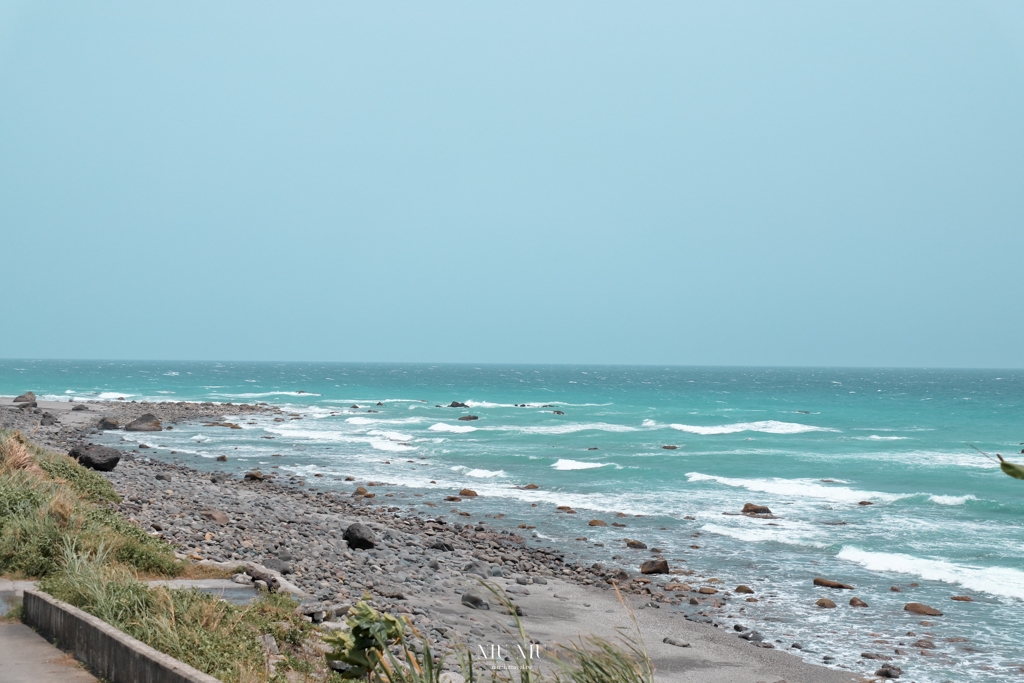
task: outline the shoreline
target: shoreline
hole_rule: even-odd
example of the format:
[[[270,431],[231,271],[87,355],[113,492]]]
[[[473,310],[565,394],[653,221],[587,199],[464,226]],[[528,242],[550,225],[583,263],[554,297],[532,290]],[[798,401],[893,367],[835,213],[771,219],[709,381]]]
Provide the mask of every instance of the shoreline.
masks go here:
[[[473,610],[462,604],[462,594],[478,587],[470,571],[492,572],[491,580],[503,587],[524,611],[523,622],[531,636],[547,645],[591,634],[615,637],[616,628],[630,623],[608,580],[617,577],[636,618],[661,681],[823,682],[862,680],[862,674],[815,665],[780,649],[790,643],[756,645],[711,624],[743,620],[725,612],[745,599],[720,586],[710,595],[696,590],[711,583],[688,578],[686,570],[675,570],[671,575],[615,575],[596,564],[590,567],[565,562],[560,552],[528,547],[522,538],[491,520],[466,526],[407,516],[383,497],[354,497],[335,491],[314,491],[286,482],[211,477],[184,465],[146,458],[142,452],[124,452],[120,465],[105,475],[124,498],[118,508],[125,517],[152,533],[161,535],[193,560],[272,562],[273,558],[292,566],[287,578],[315,600],[350,603],[369,591],[375,607],[407,615],[444,648],[459,640],[474,647],[500,642],[508,620],[496,610]],[[0,426],[19,429],[38,443],[63,451],[92,437],[100,417],[116,417],[121,425],[149,411],[168,424],[245,413],[284,411],[271,405],[192,403],[136,403],[128,401],[40,402],[34,411],[12,408],[9,397],[0,399]],[[373,551],[351,550],[341,538],[343,530],[354,521],[369,525],[380,543]],[[696,603],[700,614],[684,613],[679,605]],[[53,425],[38,425],[45,413],[55,418]],[[666,639],[690,644],[686,648],[662,641]],[[690,581],[689,590],[670,588]],[[352,481],[352,488],[370,483]]]

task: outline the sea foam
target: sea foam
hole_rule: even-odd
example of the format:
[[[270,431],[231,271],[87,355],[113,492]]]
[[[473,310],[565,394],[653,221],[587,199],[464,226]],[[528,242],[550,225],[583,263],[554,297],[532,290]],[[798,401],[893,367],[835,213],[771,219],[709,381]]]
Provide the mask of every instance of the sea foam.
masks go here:
[[[836,557],[840,559],[858,564],[871,571],[901,573],[915,576],[928,580],[960,585],[971,590],[988,593],[997,596],[1024,599],[1024,571],[1007,567],[980,567],[956,564],[943,560],[922,558],[900,553],[882,553],[866,551],[853,546],[844,546]]]
[[[867,499],[890,502],[914,495],[915,494],[892,494],[880,492],[858,490],[843,486],[826,486],[816,480],[775,478],[755,479],[733,478],[710,475],[697,472],[691,472],[686,474],[690,482],[704,482],[709,481],[733,487],[743,488],[752,491],[772,494],[784,497],[811,498],[843,503],[855,503]]]
[[[701,426],[672,423],[670,427],[677,430],[700,435],[714,435],[731,434],[749,431],[773,434],[797,434],[809,432],[838,432],[839,430],[796,423],[783,422],[774,420],[736,423],[714,426]]]
[[[436,423],[428,428],[429,431],[455,433],[467,433],[477,431],[477,428],[469,425],[453,425],[445,423]]]
[[[552,468],[563,471],[592,469],[615,465],[613,463],[602,463],[584,462],[567,459],[560,459],[551,466]]]

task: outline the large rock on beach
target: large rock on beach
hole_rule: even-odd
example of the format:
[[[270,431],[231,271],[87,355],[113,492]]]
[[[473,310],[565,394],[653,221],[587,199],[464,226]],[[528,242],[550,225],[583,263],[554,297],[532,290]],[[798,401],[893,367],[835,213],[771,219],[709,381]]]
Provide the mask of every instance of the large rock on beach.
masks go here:
[[[268,569],[272,570],[284,575],[293,573],[293,569],[290,564],[279,558],[271,557],[263,560],[262,565]]]
[[[640,568],[641,574],[665,574],[669,573],[669,567],[666,559],[660,558],[646,561],[641,564]]]
[[[23,394],[18,396],[13,399],[13,402],[17,403],[26,402],[36,402],[36,396],[33,391],[28,391]]]
[[[106,417],[101,417],[97,424],[97,429],[102,430],[114,430],[119,429],[119,425],[118,421],[114,418]]]
[[[491,567],[486,563],[479,561],[474,561],[463,567],[463,572],[467,574],[479,576],[482,578],[488,579],[492,577]]]
[[[928,616],[943,616],[942,612],[930,606],[921,603],[911,602],[913,603],[908,603],[904,606],[904,610],[916,614]]]
[[[474,590],[467,590],[462,595],[461,600],[462,604],[473,609],[482,610],[489,610],[490,608],[489,604],[485,598]]]
[[[125,425],[125,431],[138,431],[142,432],[157,431],[161,431],[162,427],[159,419],[151,413],[146,413]]]
[[[349,547],[357,549],[371,549],[375,548],[378,542],[372,530],[366,525],[359,523],[354,523],[345,530],[343,537]]]
[[[99,471],[109,472],[113,470],[120,460],[121,452],[113,448],[100,445],[88,444],[72,448],[68,455],[76,460],[85,467]]]

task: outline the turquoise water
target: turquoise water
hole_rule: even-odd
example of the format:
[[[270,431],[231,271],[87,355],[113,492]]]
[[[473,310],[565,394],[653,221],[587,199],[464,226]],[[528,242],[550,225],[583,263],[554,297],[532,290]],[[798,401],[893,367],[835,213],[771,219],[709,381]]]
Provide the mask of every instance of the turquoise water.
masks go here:
[[[580,367],[0,361],[0,395],[32,390],[46,399],[263,401],[286,406],[302,420],[245,419],[242,431],[194,426],[138,437],[157,447],[154,457],[177,458],[199,468],[214,468],[213,458],[224,453],[238,470],[259,466],[306,478],[311,487],[343,486],[344,475],[396,484],[395,492],[428,493],[423,502],[468,485],[482,497],[456,506],[491,524],[536,525],[535,543],[555,546],[585,559],[634,568],[646,554],[622,548],[626,536],[663,548],[671,563],[730,584],[745,583],[756,589],[760,603],[733,603],[734,621],[755,625],[771,639],[803,643],[806,658],[819,662],[826,652],[856,671],[874,670],[858,658],[862,651],[885,652],[930,633],[938,646],[933,654],[898,657],[909,681],[1016,680],[1024,663],[1022,603],[1024,599],[1024,482],[1011,479],[967,444],[1008,456],[1021,451],[1024,432],[1024,371],[997,371]],[[815,575],[851,583],[871,608],[858,610],[845,606],[850,596],[812,587]],[[901,609],[909,601],[928,603],[946,613],[927,627]],[[777,520],[733,516],[746,501],[770,506]],[[416,507],[418,514],[461,520],[444,507]],[[587,527],[592,517],[627,524],[626,529]],[[841,606],[833,611],[813,607],[818,597],[831,597]],[[420,501],[411,497],[385,499],[404,507]],[[557,505],[572,505],[577,515],[554,514]],[[469,409],[443,408],[453,401],[467,402]],[[972,603],[952,602],[950,597],[972,595]],[[466,412],[480,417],[474,422],[456,420]],[[137,437],[120,433],[106,437],[116,441]],[[538,490],[515,488],[536,482]]]

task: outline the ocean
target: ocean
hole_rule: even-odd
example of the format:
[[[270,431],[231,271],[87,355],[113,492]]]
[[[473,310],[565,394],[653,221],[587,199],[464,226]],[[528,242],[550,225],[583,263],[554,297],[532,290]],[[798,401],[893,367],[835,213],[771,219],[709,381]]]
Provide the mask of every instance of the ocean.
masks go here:
[[[528,526],[529,543],[557,548],[576,558],[632,570],[651,553],[625,549],[622,538],[634,538],[663,550],[671,565],[755,589],[758,603],[730,602],[728,621],[755,627],[780,648],[800,642],[795,654],[820,663],[825,655],[858,672],[874,668],[859,657],[862,652],[909,653],[896,659],[913,681],[1017,681],[1024,669],[1024,483],[1004,475],[995,463],[970,446],[1024,463],[1024,371],[980,370],[816,369],[382,364],[42,361],[0,361],[0,395],[32,390],[45,401],[103,399],[269,403],[287,408],[289,418],[246,417],[238,430],[194,424],[159,433],[108,433],[98,440],[128,447],[144,440],[152,457],[179,460],[198,469],[255,469],[302,478],[310,488],[350,490],[344,476],[390,484],[386,491],[427,494],[385,500],[413,514],[461,521],[455,509],[497,527]],[[480,498],[433,508],[422,505],[467,486]],[[944,616],[925,619],[902,610],[908,601],[940,608]],[[774,520],[735,515],[748,502],[770,507]],[[815,588],[811,579],[819,576],[854,585],[853,592]],[[924,637],[937,646],[924,655],[911,644]],[[853,594],[870,604],[865,610],[846,605]],[[835,600],[836,610],[815,607],[821,596]],[[571,506],[577,514],[557,513],[556,506]],[[608,527],[588,527],[590,519],[602,519]],[[972,603],[950,600],[968,594]]]

